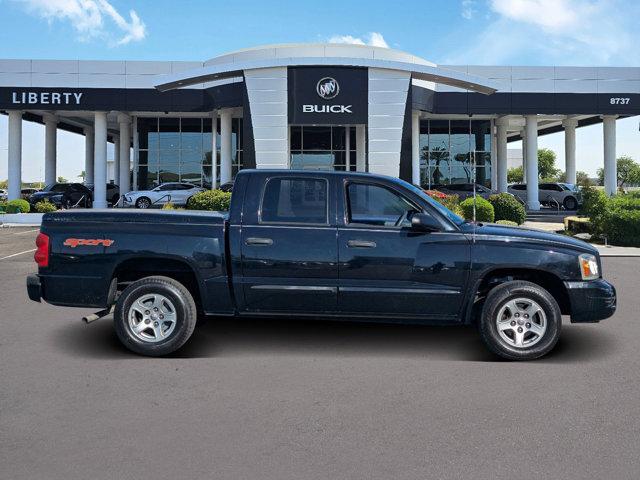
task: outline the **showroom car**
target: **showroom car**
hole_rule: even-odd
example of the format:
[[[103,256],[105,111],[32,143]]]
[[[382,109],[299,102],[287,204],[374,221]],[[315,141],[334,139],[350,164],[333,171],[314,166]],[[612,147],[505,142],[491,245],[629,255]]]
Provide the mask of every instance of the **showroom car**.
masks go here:
[[[113,183],[107,183],[106,186],[106,196],[107,200],[110,204],[115,205],[119,201],[120,197],[119,186]],[[89,188],[93,193],[94,189],[94,184],[86,184],[87,188]]]
[[[206,190],[201,187],[188,183],[179,182],[175,183],[168,183],[162,184],[151,190],[145,190],[128,192],[124,196],[124,206],[129,207],[142,208],[161,207],[166,204],[169,203],[179,206],[185,206],[190,198],[197,193]]]
[[[459,199],[462,200],[473,196],[474,192],[474,183],[462,183],[460,184],[435,184],[431,185],[430,189],[439,191],[447,195],[458,195]],[[475,189],[476,195],[486,199],[493,194],[497,194],[498,192],[490,189],[480,184],[476,184]]]
[[[562,207],[566,210],[576,210],[582,203],[582,195],[577,185],[559,182],[553,183],[543,183],[539,184],[539,201],[541,204],[553,207]],[[508,192],[513,194],[526,203],[527,198],[527,184],[514,184],[508,186]]]
[[[42,191],[35,192],[31,195],[28,200],[33,209],[38,202],[47,200],[59,208],[89,208],[92,206],[93,194],[85,185],[78,183],[54,183],[46,186]]]

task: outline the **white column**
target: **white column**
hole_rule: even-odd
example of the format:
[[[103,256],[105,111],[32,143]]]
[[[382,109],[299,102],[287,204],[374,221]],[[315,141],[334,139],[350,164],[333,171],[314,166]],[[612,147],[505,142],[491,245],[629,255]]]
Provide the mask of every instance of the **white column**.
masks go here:
[[[48,185],[57,181],[56,169],[57,153],[57,127],[58,119],[55,115],[49,114],[44,114],[43,118],[45,125],[45,185]]]
[[[497,192],[498,188],[497,161],[497,130],[496,123],[495,119],[491,119],[491,146],[490,152],[491,156],[491,189]]]
[[[21,184],[22,178],[21,174],[22,162],[22,111],[10,110],[8,113],[8,199],[12,200],[21,198]]]
[[[212,143],[211,147],[212,155],[212,159],[211,188],[216,189],[218,185],[217,164],[217,127],[218,111],[214,109],[211,113],[212,121]]]
[[[603,123],[604,162],[604,181],[605,193],[608,195],[614,195],[617,191],[617,175],[616,152],[616,115],[602,115]]]
[[[92,184],[94,175],[94,132],[93,127],[84,127],[85,143],[85,184]]]
[[[232,111],[229,109],[223,109],[220,111],[221,125],[221,160],[220,183],[221,185],[232,180]]]
[[[412,111],[412,116],[412,183],[417,186],[420,186],[420,113],[417,111]]]
[[[507,139],[508,119],[503,117],[496,120],[497,133],[496,138],[497,143],[496,148],[497,160],[496,158],[497,182],[497,190],[502,193],[507,191]]]
[[[366,172],[366,140],[365,125],[356,125],[356,171],[361,172]]]
[[[130,191],[130,181],[131,159],[130,155],[131,123],[131,118],[127,115],[121,113],[118,117],[119,128],[120,132],[119,155],[119,175],[116,179],[116,182],[119,186],[120,196]]]
[[[526,128],[521,128],[520,132],[522,144],[522,158],[523,182],[527,184],[527,147]]]
[[[137,124],[137,117],[133,115],[132,119],[133,127],[133,135],[132,133],[133,141],[133,185],[131,185],[131,190],[136,191],[138,190],[138,176],[139,154],[139,138]]]
[[[579,122],[574,118],[568,118],[563,121],[563,125],[565,132],[565,163],[566,183],[576,184],[576,128]]]
[[[114,153],[114,158],[113,179],[109,179],[109,181],[113,180],[116,185],[120,176],[120,139],[119,135],[113,135]]]
[[[107,208],[106,195],[107,171],[107,112],[95,112],[95,117],[94,130],[95,134],[94,161],[94,193],[93,208]]]
[[[350,139],[350,133],[351,129],[350,126],[346,126],[345,129],[345,147],[346,155],[345,159],[346,171],[350,171],[351,167],[350,150],[351,150]]]
[[[527,115],[525,124],[526,134],[526,150],[527,192],[527,208],[530,210],[540,210],[540,205],[538,193],[538,187],[539,183],[538,174],[538,163],[537,152],[538,142],[537,135],[538,137],[537,115]]]

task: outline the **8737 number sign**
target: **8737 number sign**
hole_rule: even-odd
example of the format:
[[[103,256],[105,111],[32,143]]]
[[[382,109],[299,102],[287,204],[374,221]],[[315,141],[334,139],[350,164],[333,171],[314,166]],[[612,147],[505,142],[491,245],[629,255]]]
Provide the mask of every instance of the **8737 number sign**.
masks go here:
[[[610,100],[610,104],[613,105],[626,105],[630,104],[630,100],[632,100],[628,97],[611,97]]]

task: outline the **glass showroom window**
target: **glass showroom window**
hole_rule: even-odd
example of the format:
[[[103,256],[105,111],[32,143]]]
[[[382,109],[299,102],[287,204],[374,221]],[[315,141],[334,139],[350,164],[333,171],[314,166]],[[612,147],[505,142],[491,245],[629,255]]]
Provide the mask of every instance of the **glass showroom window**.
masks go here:
[[[181,181],[188,182],[211,189],[211,174],[213,162],[212,147],[212,118],[138,118],[139,147],[138,164],[138,189],[153,188],[161,183]],[[233,119],[232,128],[232,165],[234,176],[242,167],[242,119]],[[217,136],[216,166],[219,176],[220,162],[220,126],[218,121]]]
[[[472,183],[475,173],[475,182],[490,187],[491,169],[490,120],[452,120],[430,119],[421,121],[420,128],[420,168],[421,186],[432,189],[432,185],[458,183]]]
[[[343,171],[347,169],[346,132],[346,127],[342,126],[290,126],[290,149],[291,153],[290,164],[292,169],[333,170],[339,170]],[[355,127],[350,127],[349,163],[351,172],[356,170],[356,144]]]

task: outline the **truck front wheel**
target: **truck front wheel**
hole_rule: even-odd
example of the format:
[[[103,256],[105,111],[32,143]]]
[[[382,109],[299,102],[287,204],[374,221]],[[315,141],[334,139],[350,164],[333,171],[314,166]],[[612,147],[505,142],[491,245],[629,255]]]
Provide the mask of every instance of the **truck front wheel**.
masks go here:
[[[559,338],[561,329],[561,311],[556,301],[548,291],[536,284],[524,281],[509,281],[490,291],[484,304],[479,324],[481,337],[491,351],[504,358],[511,360],[530,360],[544,356],[553,349]]]
[[[171,278],[160,276],[150,276],[134,282],[124,290],[118,299],[114,313],[114,326],[119,339],[129,350],[142,355],[153,356],[161,356],[176,351],[189,339],[193,332],[197,321],[197,309],[192,295],[182,284]]]

